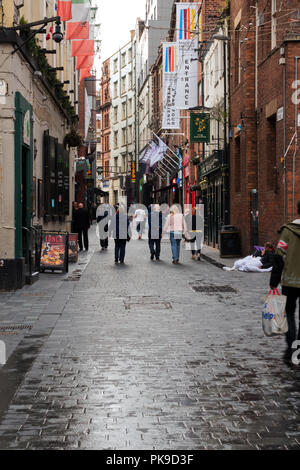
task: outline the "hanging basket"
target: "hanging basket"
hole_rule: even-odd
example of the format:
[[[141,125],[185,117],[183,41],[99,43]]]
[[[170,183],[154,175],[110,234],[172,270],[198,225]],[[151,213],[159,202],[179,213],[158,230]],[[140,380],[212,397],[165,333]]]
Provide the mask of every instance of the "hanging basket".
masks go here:
[[[74,130],[73,130],[65,136],[63,142],[65,148],[69,147],[70,148],[77,148],[81,146],[82,144],[82,137]]]

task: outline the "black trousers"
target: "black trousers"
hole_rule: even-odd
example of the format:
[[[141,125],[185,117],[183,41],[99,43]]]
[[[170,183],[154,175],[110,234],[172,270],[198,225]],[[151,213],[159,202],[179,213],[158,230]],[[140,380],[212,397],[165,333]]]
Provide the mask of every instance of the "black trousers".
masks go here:
[[[159,239],[149,239],[149,246],[151,254],[151,255],[155,255],[155,256],[157,260],[160,256],[161,250],[161,240]]]
[[[289,330],[286,335],[287,347],[291,350],[293,342],[297,340],[296,339],[300,340],[300,288],[287,287],[283,286],[282,291],[283,295],[287,296],[286,310],[288,325]],[[297,330],[295,314],[296,313],[297,299],[299,303],[299,315],[298,336],[297,334]]]
[[[121,239],[116,239],[115,242],[115,260],[117,260],[123,262],[124,262],[126,249],[126,242],[128,241]]]
[[[100,244],[101,248],[108,248],[108,238],[104,239],[100,239]]]
[[[88,250],[89,248],[88,232],[88,228],[78,228],[78,242],[80,250],[84,249],[83,248],[82,237],[83,235],[84,245],[85,249]]]

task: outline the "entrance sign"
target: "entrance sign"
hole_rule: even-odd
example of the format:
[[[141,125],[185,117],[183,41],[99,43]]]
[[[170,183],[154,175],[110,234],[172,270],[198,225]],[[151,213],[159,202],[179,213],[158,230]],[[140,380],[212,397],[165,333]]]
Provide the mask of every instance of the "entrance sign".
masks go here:
[[[54,271],[58,270],[64,273],[68,272],[68,256],[69,234],[66,232],[42,232],[42,243],[41,252],[40,269],[43,273],[46,270],[50,270]]]
[[[176,43],[167,43],[163,43],[163,120],[162,125],[163,129],[180,129],[180,111],[176,107],[177,84],[178,80],[178,47]]]

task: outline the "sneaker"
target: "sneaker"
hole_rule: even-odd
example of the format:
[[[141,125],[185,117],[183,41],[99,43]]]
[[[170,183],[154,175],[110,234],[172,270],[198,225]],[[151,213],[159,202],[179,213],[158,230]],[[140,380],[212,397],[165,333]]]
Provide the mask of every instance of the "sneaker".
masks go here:
[[[160,258],[158,257],[156,257],[156,261],[160,261]]]
[[[231,267],[223,267],[223,270],[228,272],[229,271],[235,271],[235,267],[229,268]]]
[[[118,262],[118,259],[115,259],[115,264],[119,263]]]
[[[153,262],[155,255],[154,254],[151,254],[151,259]]]

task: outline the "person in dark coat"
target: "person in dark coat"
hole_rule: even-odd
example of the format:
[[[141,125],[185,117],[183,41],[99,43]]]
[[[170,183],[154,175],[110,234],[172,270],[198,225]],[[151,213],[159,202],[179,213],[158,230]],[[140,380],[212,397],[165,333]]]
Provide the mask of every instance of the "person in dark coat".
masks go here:
[[[77,229],[75,221],[75,215],[78,209],[78,203],[75,201],[74,200],[72,207],[72,216],[71,229],[71,233],[75,234],[76,232],[77,234]]]
[[[126,244],[130,239],[131,235],[130,224],[128,216],[125,212],[124,207],[118,207],[115,214],[112,218],[111,223],[111,227],[112,235],[114,239],[115,243],[115,261],[116,265],[120,260],[120,264],[124,264],[124,262],[126,251]]]
[[[83,237],[85,250],[88,251],[89,247],[88,231],[90,227],[90,219],[89,215],[88,210],[84,209],[83,203],[79,203],[78,209],[75,214],[75,223],[77,228],[78,238],[79,248],[81,252],[83,250],[82,235]]]
[[[108,241],[109,222],[110,218],[109,213],[109,206],[107,205],[101,205],[98,209],[96,215],[97,224],[100,224],[99,235],[100,233],[100,245],[103,251],[108,249],[109,239]],[[107,222],[103,228],[103,221]]]
[[[148,210],[148,234],[149,246],[151,257],[152,262],[155,257],[158,262],[160,258],[161,248],[161,243],[163,227],[163,214],[159,209],[159,205],[155,204],[150,206]]]

